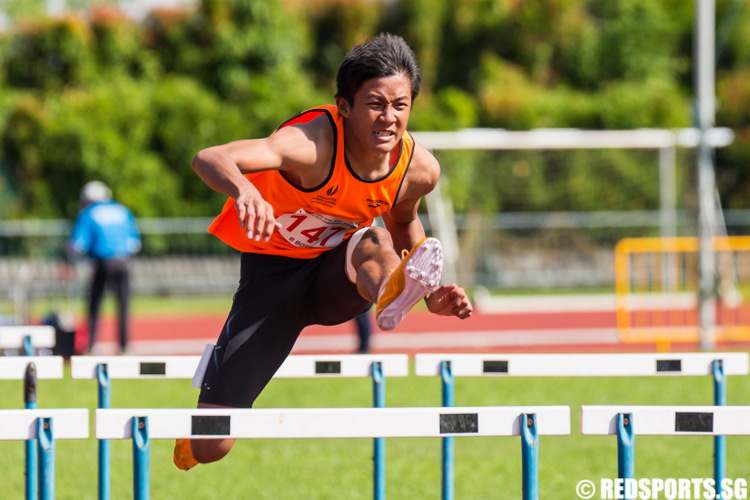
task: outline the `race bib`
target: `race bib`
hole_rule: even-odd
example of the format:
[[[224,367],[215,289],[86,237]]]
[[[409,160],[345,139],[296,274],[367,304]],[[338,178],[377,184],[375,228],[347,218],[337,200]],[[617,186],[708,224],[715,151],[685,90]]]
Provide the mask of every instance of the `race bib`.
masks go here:
[[[292,244],[301,247],[332,248],[341,243],[347,231],[357,228],[357,223],[321,214],[314,214],[308,213],[301,208],[297,212],[285,214],[275,218],[282,226],[278,233]]]

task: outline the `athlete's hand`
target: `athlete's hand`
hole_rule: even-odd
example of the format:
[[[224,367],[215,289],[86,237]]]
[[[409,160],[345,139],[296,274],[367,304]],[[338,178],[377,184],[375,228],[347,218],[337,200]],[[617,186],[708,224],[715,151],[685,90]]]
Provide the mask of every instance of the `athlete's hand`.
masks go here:
[[[269,241],[275,229],[280,229],[281,225],[275,221],[274,211],[272,206],[266,201],[262,197],[254,186],[250,186],[251,188],[244,191],[236,198],[235,205],[238,215],[240,227],[245,229],[247,238],[257,241],[263,240],[265,242]]]
[[[461,319],[465,319],[471,316],[473,312],[473,308],[464,289],[454,284],[442,286],[430,295],[425,298],[426,305],[429,311],[434,314],[448,316],[455,316]]]

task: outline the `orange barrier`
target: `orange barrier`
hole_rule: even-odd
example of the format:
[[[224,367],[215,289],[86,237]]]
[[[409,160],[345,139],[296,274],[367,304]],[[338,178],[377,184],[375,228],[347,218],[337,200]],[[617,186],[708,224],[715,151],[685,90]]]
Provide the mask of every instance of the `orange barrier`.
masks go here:
[[[700,242],[696,237],[655,238],[626,238],[617,243],[615,250],[616,313],[618,333],[621,341],[631,343],[656,343],[666,347],[672,342],[699,342],[698,294],[699,290],[698,257]],[[750,285],[750,236],[731,236],[714,238],[719,284],[716,298],[715,341],[737,341],[750,339],[750,307],[742,298],[743,286]]]

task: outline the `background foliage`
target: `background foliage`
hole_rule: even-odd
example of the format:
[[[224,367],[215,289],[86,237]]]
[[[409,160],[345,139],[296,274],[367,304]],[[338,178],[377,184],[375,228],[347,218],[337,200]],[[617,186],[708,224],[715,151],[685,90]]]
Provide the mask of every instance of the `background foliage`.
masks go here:
[[[335,72],[346,50],[383,30],[402,34],[418,54],[423,70],[424,91],[415,102],[411,130],[453,130],[470,127],[499,127],[514,130],[548,127],[624,129],[646,127],[677,128],[691,126],[693,2],[636,0],[444,0],[385,1],[203,0],[193,9],[155,11],[142,21],[129,20],[112,3],[89,7],[85,1],[75,2],[80,9],[62,17],[43,17],[37,1],[24,10],[15,1],[7,4],[15,23],[0,36],[0,219],[74,217],[78,191],[83,182],[99,178],[114,187],[115,197],[131,206],[137,216],[213,215],[224,198],[206,188],[189,167],[190,158],[202,147],[242,138],[266,135],[290,116],[310,106],[332,101]],[[550,174],[532,160],[476,153],[442,159],[456,211],[594,210],[607,200],[607,209],[653,209],[658,207],[658,190],[641,189],[612,201],[611,193],[641,184],[645,171],[638,159],[613,151],[597,155],[567,155],[556,163],[561,182],[547,183]],[[733,147],[717,152],[717,178],[725,207],[750,208],[750,62],[750,15],[742,0],[718,0],[717,125],[731,127],[737,135]]]

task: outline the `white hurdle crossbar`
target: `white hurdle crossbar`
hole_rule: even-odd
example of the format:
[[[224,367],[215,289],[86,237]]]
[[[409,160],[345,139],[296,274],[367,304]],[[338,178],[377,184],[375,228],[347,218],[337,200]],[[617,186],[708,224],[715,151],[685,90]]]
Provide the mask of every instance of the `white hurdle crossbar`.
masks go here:
[[[436,354],[430,353],[415,355],[415,373],[419,376],[430,376],[441,375],[441,362],[449,362],[453,376],[521,376],[525,377],[566,376],[596,377],[603,376],[662,376],[685,375],[712,375],[714,360],[722,360],[724,375],[747,375],[750,371],[749,353],[679,353],[657,354],[653,353],[613,354]]]
[[[97,366],[106,365],[109,379],[169,378],[176,379],[192,378],[202,356],[71,356],[71,377],[75,379],[93,379],[98,377]],[[293,355],[288,357],[277,371],[273,378],[354,377],[370,377],[373,372],[373,363],[381,363],[383,376],[407,377],[409,368],[408,355],[402,354],[384,355]]]
[[[442,376],[443,406],[452,406],[454,397],[454,377],[459,376],[581,377],[638,376],[714,375],[714,405],[726,405],[726,375],[747,375],[750,371],[749,353],[692,353],[574,354],[457,354],[421,353],[415,355],[415,375],[420,376]],[[443,449],[443,500],[453,500],[453,486],[452,471],[453,453],[452,438],[444,438]],[[714,466],[715,480],[719,483],[724,476],[725,466],[725,436],[716,436],[715,441]],[[533,491],[524,491],[524,500],[533,500],[537,498]]]
[[[636,498],[624,488],[626,481],[633,481],[635,476],[635,435],[691,436],[709,436],[750,435],[750,407],[746,406],[585,406],[581,406],[581,418],[580,431],[582,435],[617,435],[618,477],[624,480],[618,486],[617,498]],[[719,490],[723,481],[714,482],[717,492],[716,498],[723,498]]]
[[[85,439],[89,437],[89,409],[0,409],[0,440],[30,440],[39,438],[37,423],[40,419],[54,419],[54,437],[58,439]]]
[[[27,368],[31,362],[35,366],[36,378],[41,379],[63,379],[63,358],[60,356],[2,356],[0,359],[0,380],[21,380],[25,378]]]
[[[133,422],[138,418],[147,418],[149,439],[210,439],[223,438],[246,439],[305,439],[438,437],[447,435],[460,436],[521,436],[523,414],[537,414],[537,432],[541,435],[570,435],[570,410],[568,406],[536,406],[532,407],[481,407],[357,408],[214,409],[96,409],[95,435],[97,439],[133,439]]]
[[[54,499],[54,489],[55,439],[85,439],[89,437],[89,409],[12,409],[10,410],[0,410],[0,440],[23,440],[37,443],[39,473],[38,480],[38,498],[46,500]],[[37,498],[37,483],[31,489],[27,481],[26,490],[26,498]],[[36,479],[36,469],[34,469],[34,479]],[[27,476],[29,471],[27,462]]]
[[[10,326],[0,326],[0,349],[23,349],[26,355],[32,355],[35,348],[53,348],[56,344],[55,331],[53,327],[48,325],[14,325]]]
[[[149,484],[149,439],[216,438],[258,439],[349,438],[384,438],[463,436],[522,436],[522,440],[540,435],[570,435],[570,409],[566,406],[540,406],[533,407],[382,408],[284,409],[96,409],[95,435],[99,439],[133,439],[134,482],[137,499],[148,498]],[[539,443],[528,443],[535,455]],[[536,464],[527,465],[524,453],[524,467],[532,467]]]
[[[610,406],[583,405],[581,409],[581,426],[580,430],[582,435],[616,435],[618,431],[618,415],[631,414],[629,425],[635,435],[659,435],[663,436],[688,435],[712,436],[721,435],[750,435],[750,406],[640,406],[634,405]]]
[[[160,378],[181,379],[193,379],[193,386],[200,387],[205,366],[200,363],[207,363],[213,351],[213,346],[208,344],[201,356],[71,356],[71,377],[82,379],[98,378],[99,396],[99,408],[110,408],[110,379],[156,379]],[[349,377],[372,377],[374,406],[385,407],[385,376],[401,377],[409,375],[409,357],[405,354],[367,355],[296,355],[288,356],[273,378],[326,378]],[[99,500],[108,500],[110,496],[110,476],[109,443],[107,439],[99,439]],[[374,443],[374,488],[376,499],[384,488],[385,443],[382,437],[376,437]]]
[[[99,379],[99,367],[104,366],[109,379],[129,379],[152,378],[185,379],[192,378],[201,356],[71,356],[71,377],[75,379]]]
[[[373,375],[373,363],[381,363],[382,375],[392,377],[404,377],[409,375],[409,359],[407,354],[385,354],[381,355],[367,354],[357,354],[355,355],[292,355],[288,357],[277,371],[273,378],[348,377],[368,377]]]

